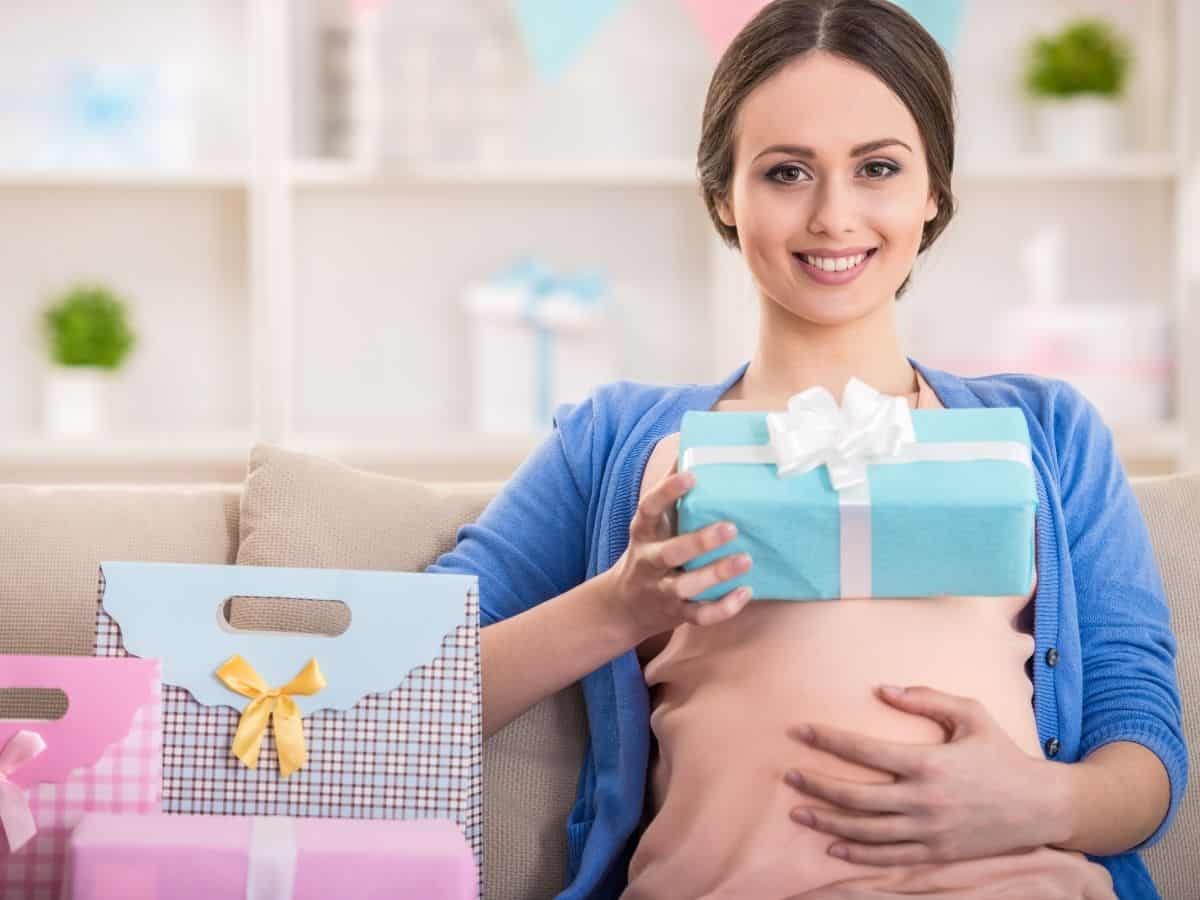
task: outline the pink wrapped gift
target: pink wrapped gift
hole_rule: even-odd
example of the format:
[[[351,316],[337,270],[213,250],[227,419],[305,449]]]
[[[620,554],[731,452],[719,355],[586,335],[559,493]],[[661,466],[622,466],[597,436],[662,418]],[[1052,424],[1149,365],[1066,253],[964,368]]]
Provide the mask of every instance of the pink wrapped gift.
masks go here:
[[[0,655],[0,688],[29,688],[59,690],[67,697],[67,711],[58,719],[0,720],[0,897],[4,900],[35,900],[57,898],[68,836],[80,817],[89,812],[148,814],[159,810],[161,790],[160,666],[158,660],[8,655]]]
[[[381,820],[193,815],[129,816],[98,814],[85,816],[75,830],[68,846],[66,878],[73,900],[243,900],[323,900],[355,897],[466,900],[478,898],[477,871],[472,851],[456,823],[446,820]]]

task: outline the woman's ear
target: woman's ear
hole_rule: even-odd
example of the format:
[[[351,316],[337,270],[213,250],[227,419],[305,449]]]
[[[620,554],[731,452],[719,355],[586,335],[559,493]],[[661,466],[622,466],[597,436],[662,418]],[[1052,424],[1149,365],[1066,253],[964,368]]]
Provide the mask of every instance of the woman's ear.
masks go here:
[[[721,222],[726,226],[730,228],[736,228],[736,223],[730,202],[729,191],[714,196],[714,204]]]
[[[925,221],[930,222],[937,216],[940,210],[940,205],[935,195],[931,192],[928,198],[925,214]]]

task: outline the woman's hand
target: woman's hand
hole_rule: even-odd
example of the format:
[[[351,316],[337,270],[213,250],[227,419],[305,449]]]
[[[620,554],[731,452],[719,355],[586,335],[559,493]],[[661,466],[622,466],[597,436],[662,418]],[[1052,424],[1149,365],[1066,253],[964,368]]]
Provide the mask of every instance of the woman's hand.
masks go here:
[[[1043,848],[1027,852],[973,861],[914,867],[874,885],[862,882],[832,885],[794,896],[788,900],[887,900],[894,897],[935,896],[944,900],[1078,900],[1117,900],[1108,871],[1080,854]]]
[[[926,687],[881,689],[880,697],[898,709],[935,720],[946,730],[947,742],[936,745],[914,745],[879,740],[820,725],[806,725],[792,731],[792,736],[810,746],[850,762],[895,775],[893,783],[865,784],[800,771],[788,772],[787,782],[807,794],[832,804],[834,810],[801,805],[791,811],[794,821],[841,839],[830,846],[829,854],[858,863],[873,865],[909,864],[972,859],[1055,843],[1063,838],[1059,811],[1066,806],[1059,794],[1066,790],[1063,765],[1032,758],[1022,751],[977,701],[948,695]]]
[[[744,554],[725,557],[693,571],[680,571],[680,566],[727,543],[737,535],[736,527],[730,522],[715,523],[696,532],[675,536],[675,504],[696,482],[692,473],[677,473],[673,467],[670,473],[643,496],[630,525],[630,542],[623,555],[603,577],[608,580],[617,603],[621,604],[640,641],[673,629],[680,624],[710,625],[727,620],[743,609],[751,597],[748,586],[734,590],[715,602],[691,603],[691,599],[712,586],[743,574],[750,568],[751,560]]]

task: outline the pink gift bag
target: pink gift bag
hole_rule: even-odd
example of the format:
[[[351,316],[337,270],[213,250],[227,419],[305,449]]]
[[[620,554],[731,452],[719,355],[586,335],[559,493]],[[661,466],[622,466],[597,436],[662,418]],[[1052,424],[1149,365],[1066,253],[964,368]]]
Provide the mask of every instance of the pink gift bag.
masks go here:
[[[84,813],[93,811],[146,814],[157,811],[161,793],[160,666],[158,660],[0,655],[0,688],[34,688],[62,690],[69,704],[63,717],[53,720],[0,720],[0,897],[10,900],[58,900],[69,834]]]
[[[70,839],[66,881],[72,900],[320,900],[388,897],[400,900],[477,900],[475,858],[457,823],[445,819],[389,820],[188,815],[135,816],[87,814]]]

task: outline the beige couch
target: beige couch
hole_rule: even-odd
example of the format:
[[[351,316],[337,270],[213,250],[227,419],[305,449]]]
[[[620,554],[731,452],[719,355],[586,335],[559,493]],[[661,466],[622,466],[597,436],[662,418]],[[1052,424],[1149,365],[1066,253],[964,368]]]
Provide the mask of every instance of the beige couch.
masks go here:
[[[246,486],[114,487],[40,487],[0,485],[0,653],[90,653],[98,562],[102,559],[420,569],[453,543],[456,526],[477,516],[495,486],[416,485],[359,473],[328,463],[276,452],[269,458],[260,450]],[[578,688],[572,688],[534,708],[485,744],[485,894],[491,900],[549,897],[563,884],[565,851],[564,823],[573,795],[587,728]],[[1181,645],[1180,674],[1194,758],[1200,743],[1200,482],[1200,476],[1146,480],[1135,483],[1159,557]],[[1200,898],[1200,800],[1192,790],[1169,838],[1147,854],[1154,877],[1168,900]]]

